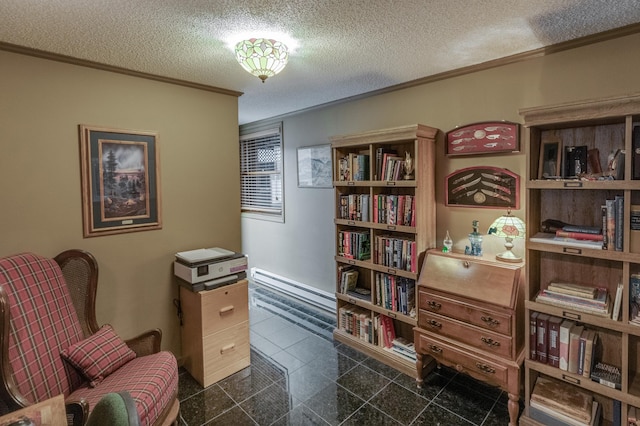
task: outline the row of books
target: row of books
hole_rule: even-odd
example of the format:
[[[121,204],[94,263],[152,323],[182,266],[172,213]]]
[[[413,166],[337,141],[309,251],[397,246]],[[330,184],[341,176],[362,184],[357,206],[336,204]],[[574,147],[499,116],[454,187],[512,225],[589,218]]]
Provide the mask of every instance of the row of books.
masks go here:
[[[410,361],[414,362],[417,360],[415,348],[415,344],[400,336],[393,339],[392,344],[391,351],[400,356]]]
[[[532,312],[530,318],[530,359],[588,378],[595,382],[617,389],[621,389],[621,374],[619,368],[600,360],[602,348],[597,332],[575,321],[537,312]]]
[[[373,210],[373,221],[376,223],[383,223],[391,225],[415,226],[415,197],[411,195],[392,195],[379,194],[374,195]]]
[[[564,308],[575,310],[597,316],[617,319],[619,315],[623,289],[621,284],[618,285],[615,297],[614,303],[612,304],[608,289],[604,287],[599,288],[569,283],[561,283],[551,282],[546,289],[541,289],[535,297],[536,302],[542,303]]]
[[[393,342],[396,337],[393,321],[390,317],[380,314],[376,314],[372,317],[370,311],[353,305],[346,305],[339,308],[339,322],[338,327],[345,332],[370,344],[390,349],[393,347]]]
[[[359,260],[369,260],[371,257],[371,248],[370,235],[368,231],[339,231],[338,236],[338,255],[347,258]]]
[[[369,180],[369,155],[366,154],[351,153],[338,159],[338,181],[364,181]]]
[[[640,274],[630,274],[629,305],[629,323],[635,325],[640,325]]]
[[[375,275],[375,283],[376,305],[395,312],[399,312],[405,315],[415,314],[415,280],[377,272]]]
[[[341,219],[369,222],[369,194],[350,194],[348,195],[340,195],[338,217]]]
[[[602,412],[602,406],[587,392],[571,384],[544,376],[538,376],[534,385],[529,402],[529,416],[538,422],[547,426],[596,426],[601,424]]]
[[[624,197],[620,195],[616,195],[613,199],[607,199],[604,205],[601,206],[602,214],[602,234],[604,238],[603,241],[602,248],[608,250],[623,251],[623,227]]]
[[[417,246],[415,241],[387,236],[382,235],[375,237],[374,244],[374,259],[376,264],[382,265],[406,271],[417,272]]]
[[[376,149],[376,166],[374,176],[374,180],[391,181],[400,179],[404,177],[405,165],[405,160],[403,157],[399,156],[397,150],[384,147],[380,147]]]

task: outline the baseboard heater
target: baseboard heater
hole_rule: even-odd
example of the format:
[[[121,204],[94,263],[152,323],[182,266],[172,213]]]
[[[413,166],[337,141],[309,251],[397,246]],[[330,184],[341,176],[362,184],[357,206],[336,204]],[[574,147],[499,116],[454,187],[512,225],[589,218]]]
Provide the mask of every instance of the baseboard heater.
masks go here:
[[[312,287],[258,268],[253,267],[250,271],[250,274],[255,283],[261,284],[300,300],[326,311],[335,314],[336,300],[333,294]]]

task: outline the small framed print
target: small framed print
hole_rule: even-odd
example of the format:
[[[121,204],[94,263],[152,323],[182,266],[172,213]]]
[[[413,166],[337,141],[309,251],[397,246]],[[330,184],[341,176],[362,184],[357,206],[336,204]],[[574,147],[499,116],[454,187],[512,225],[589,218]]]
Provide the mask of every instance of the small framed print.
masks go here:
[[[557,179],[562,177],[562,142],[558,139],[557,140],[542,142],[541,144],[539,157],[538,178],[541,179]]]
[[[302,188],[330,188],[333,186],[332,179],[332,171],[331,148],[330,144],[302,147],[297,149],[298,186]]]
[[[158,229],[162,229],[162,216],[161,212],[158,137],[157,133],[95,127],[80,125],[81,178],[82,188],[83,226],[84,238],[106,235]]]

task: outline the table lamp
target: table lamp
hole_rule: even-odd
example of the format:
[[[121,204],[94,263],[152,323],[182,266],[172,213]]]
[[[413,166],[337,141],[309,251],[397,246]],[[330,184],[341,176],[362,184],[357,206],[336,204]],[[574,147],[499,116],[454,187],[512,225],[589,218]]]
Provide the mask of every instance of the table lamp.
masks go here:
[[[503,215],[497,218],[490,226],[488,232],[489,235],[493,234],[499,237],[504,237],[506,251],[496,255],[496,259],[502,261],[514,263],[522,262],[522,258],[516,255],[512,251],[514,238],[525,238],[525,224],[521,219],[511,214],[510,208],[505,216]]]

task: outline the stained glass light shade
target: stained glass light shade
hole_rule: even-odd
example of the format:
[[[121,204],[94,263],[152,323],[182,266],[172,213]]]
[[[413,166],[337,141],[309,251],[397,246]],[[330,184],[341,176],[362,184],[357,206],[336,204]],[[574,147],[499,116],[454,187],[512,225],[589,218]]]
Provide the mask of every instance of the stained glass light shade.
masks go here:
[[[505,245],[506,251],[496,255],[496,259],[507,262],[519,263],[523,259],[512,252],[514,238],[525,238],[525,223],[519,218],[512,215],[509,210],[506,215],[502,215],[493,222],[489,229],[488,234],[493,234],[499,237],[505,238]]]
[[[288,61],[289,54],[287,46],[280,42],[272,39],[260,38],[254,38],[238,42],[235,48],[237,60],[245,70],[261,79],[263,83],[268,77],[272,77],[278,73],[284,68]]]

